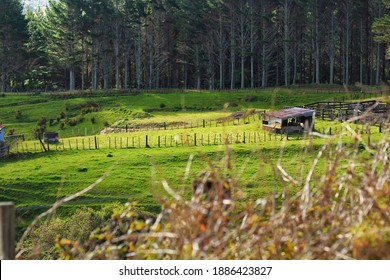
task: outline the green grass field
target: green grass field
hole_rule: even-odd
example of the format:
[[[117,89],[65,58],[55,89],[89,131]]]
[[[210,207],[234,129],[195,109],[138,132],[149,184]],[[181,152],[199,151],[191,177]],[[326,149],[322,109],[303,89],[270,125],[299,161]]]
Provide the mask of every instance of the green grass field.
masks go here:
[[[165,194],[161,184],[162,180],[167,180],[171,187],[189,197],[191,193],[191,181],[211,164],[219,165],[225,156],[226,138],[232,151],[233,175],[243,188],[236,192],[242,200],[264,197],[272,193],[281,193],[284,184],[275,168],[278,160],[289,174],[300,182],[304,181],[304,176],[310,168],[310,164],[324,143],[324,139],[303,140],[303,135],[292,135],[287,142],[279,135],[266,133],[261,130],[261,123],[257,115],[250,116],[246,121],[222,123],[215,122],[216,118],[225,117],[235,111],[248,109],[269,110],[321,101],[349,98],[349,94],[305,92],[294,90],[270,90],[266,91],[184,92],[153,94],[145,93],[132,95],[108,94],[83,97],[77,95],[71,98],[65,95],[6,95],[0,98],[0,120],[8,131],[13,129],[15,134],[26,134],[26,140],[11,149],[16,154],[11,159],[0,161],[0,201],[15,201],[18,211],[19,228],[23,228],[32,218],[50,207],[55,201],[85,188],[109,170],[109,177],[90,192],[61,207],[57,212],[62,215],[72,213],[82,205],[97,208],[116,202],[137,202],[140,210],[157,213],[160,207],[159,198]],[[33,131],[41,117],[47,118],[46,130],[60,132],[61,142],[57,145],[51,145],[51,152],[43,152],[38,141],[34,140]],[[337,137],[333,142],[341,141],[346,145],[353,144],[351,133],[346,130],[345,124],[318,120],[315,129],[321,133],[329,134],[331,129],[333,134],[342,132],[343,136]],[[97,135],[106,123],[111,124],[124,120],[132,124],[145,125],[146,131]],[[169,126],[167,130],[157,129],[150,130],[154,123],[172,123],[186,122],[186,129]],[[62,117],[57,121],[62,111],[69,118],[83,117],[82,121],[71,127]],[[358,129],[358,133],[366,143],[368,139],[364,126],[351,124],[353,130]],[[370,138],[372,144],[382,138],[377,127],[372,127]],[[321,159],[316,168],[316,176],[320,176],[326,165],[326,159]],[[190,155],[194,156],[189,174],[185,173]],[[91,104],[98,104],[98,111],[83,110]],[[94,138],[90,135],[96,135],[100,148],[95,151]],[[150,149],[145,148],[145,136],[148,135]],[[136,112],[148,113],[147,117],[139,118]],[[48,119],[54,119],[51,127]],[[206,126],[202,126],[202,120],[206,120]],[[193,141],[197,134],[197,146]],[[245,101],[250,95],[252,102]],[[160,149],[157,143],[160,137]],[[281,146],[285,147],[281,155]],[[64,123],[63,129],[59,128]]]
[[[42,118],[46,119],[45,127],[47,131],[59,131],[62,137],[82,135],[92,135],[97,134],[106,126],[121,120],[126,120],[131,124],[146,123],[156,123],[181,121],[189,123],[204,120],[210,120],[227,115],[229,112],[254,108],[261,110],[279,109],[285,106],[303,105],[314,102],[340,100],[363,97],[363,94],[351,94],[347,92],[337,93],[316,92],[288,89],[278,89],[254,90],[211,92],[204,91],[200,92],[191,91],[185,92],[162,93],[118,94],[114,92],[110,93],[77,95],[63,94],[43,94],[37,95],[17,94],[7,94],[0,96],[0,122],[7,127],[8,134],[12,129],[14,134],[24,134],[27,140],[35,137],[34,130],[37,126],[37,121]],[[141,118],[135,113],[144,111],[148,112],[147,118]],[[91,101],[96,108],[91,110],[90,105]]]

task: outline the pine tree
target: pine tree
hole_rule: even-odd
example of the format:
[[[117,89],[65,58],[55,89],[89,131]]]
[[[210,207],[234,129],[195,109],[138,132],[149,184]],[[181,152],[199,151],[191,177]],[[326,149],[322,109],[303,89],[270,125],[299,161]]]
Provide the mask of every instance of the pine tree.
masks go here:
[[[27,39],[27,23],[22,13],[23,9],[19,1],[15,0],[0,0],[0,77],[1,91],[11,90],[17,86],[20,81],[26,54],[24,46]]]

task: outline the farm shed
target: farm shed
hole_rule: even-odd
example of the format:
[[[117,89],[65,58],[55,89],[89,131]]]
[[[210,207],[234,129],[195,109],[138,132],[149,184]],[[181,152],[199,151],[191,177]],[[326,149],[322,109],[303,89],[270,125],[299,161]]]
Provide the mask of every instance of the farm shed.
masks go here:
[[[277,111],[269,112],[262,114],[262,126],[263,130],[271,131],[276,132],[282,133],[307,130],[314,127],[314,121],[315,111],[313,110],[297,107],[290,108]]]
[[[0,124],[0,142],[4,142],[5,138],[5,131],[4,126],[1,126]]]
[[[43,137],[44,142],[47,143],[58,143],[59,141],[59,133],[57,132],[44,132]]]

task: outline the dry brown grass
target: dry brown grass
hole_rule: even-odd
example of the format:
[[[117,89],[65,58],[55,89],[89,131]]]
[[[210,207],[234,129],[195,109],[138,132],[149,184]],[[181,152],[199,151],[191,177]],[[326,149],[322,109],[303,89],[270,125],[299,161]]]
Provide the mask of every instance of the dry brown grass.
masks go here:
[[[284,193],[279,197],[255,198],[244,203],[239,200],[240,187],[234,179],[234,172],[228,151],[223,163],[224,171],[211,165],[195,182],[195,189],[201,189],[189,201],[176,192],[164,181],[162,185],[169,195],[169,199],[162,199],[163,210],[157,218],[146,219],[132,204],[128,204],[126,210],[115,214],[105,226],[94,231],[87,242],[81,243],[65,239],[58,239],[56,245],[60,258],[69,259],[317,259],[390,259],[390,194],[389,133],[381,141],[370,147],[366,146],[356,136],[355,145],[347,147],[340,143],[332,144],[327,142],[320,151],[304,181],[300,182],[293,178],[279,165],[275,169],[286,184]],[[320,158],[325,158],[327,162],[326,172],[320,176],[313,176],[317,162]],[[206,187],[214,191],[204,193]],[[227,188],[231,193],[231,197],[226,195]],[[291,189],[300,190],[293,195]]]

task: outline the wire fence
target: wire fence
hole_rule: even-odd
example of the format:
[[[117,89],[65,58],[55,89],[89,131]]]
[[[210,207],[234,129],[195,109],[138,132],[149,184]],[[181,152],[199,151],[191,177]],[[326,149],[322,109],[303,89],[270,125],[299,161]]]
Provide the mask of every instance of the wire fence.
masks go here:
[[[113,135],[108,136],[104,135],[62,139],[55,143],[45,143],[40,140],[21,142],[16,143],[11,149],[11,153],[34,153],[51,151],[86,150],[113,149],[134,149],[157,148],[182,147],[211,146],[221,145],[250,144],[254,144],[270,142],[278,142],[287,140],[299,140],[306,137],[307,133],[280,134],[261,131],[244,131],[246,132],[226,133],[182,133],[158,135],[153,134],[117,136]],[[372,127],[363,125],[357,126],[353,132],[341,126],[337,126],[317,129],[316,132],[326,135],[344,134],[349,135],[358,134],[371,136],[373,129],[378,129],[378,132],[382,132],[382,126],[376,127]]]

